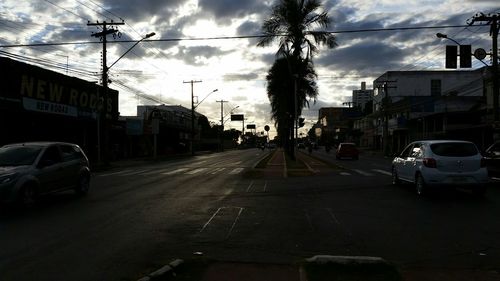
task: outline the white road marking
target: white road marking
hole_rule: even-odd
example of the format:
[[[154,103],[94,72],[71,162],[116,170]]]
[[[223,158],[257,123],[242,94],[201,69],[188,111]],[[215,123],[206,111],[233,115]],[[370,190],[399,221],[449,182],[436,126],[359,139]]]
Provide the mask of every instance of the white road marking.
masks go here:
[[[169,172],[161,173],[164,175],[171,175],[183,172],[189,169],[187,168],[180,168]]]
[[[266,192],[267,188],[267,180],[266,180],[264,185],[263,192]]]
[[[371,170],[385,175],[387,175],[392,176],[391,172],[390,172],[383,170],[377,169],[373,169]]]
[[[244,168],[236,168],[232,170],[229,174],[233,175],[236,174],[237,174],[244,170]]]
[[[146,169],[143,170],[139,170],[139,171],[132,172],[125,174],[119,175],[122,176],[128,176],[140,174],[144,172],[150,171]]]
[[[193,175],[200,172],[207,170],[209,168],[198,168],[194,170],[191,170],[191,171],[184,173],[186,174]]]
[[[242,163],[242,161],[238,161],[230,164],[234,165],[238,165],[238,164]]]
[[[247,189],[246,190],[247,193],[251,191],[250,190],[253,185],[254,181],[251,181]]]
[[[216,168],[216,169],[208,173],[210,174],[214,175],[212,174],[217,174],[217,173],[221,172],[227,168]]]
[[[340,175],[347,176],[352,175],[350,173],[346,172],[340,172]]]
[[[155,170],[143,173],[140,175],[147,175],[160,174],[164,172],[165,172],[169,171],[164,169],[162,170]]]
[[[340,225],[340,223],[336,217],[333,213],[331,209],[330,208],[326,208],[326,209],[330,216],[337,225]]]
[[[207,221],[199,232],[199,233],[203,232],[206,227],[210,224],[213,219],[219,212],[222,208],[223,207],[219,208],[218,208],[216,212],[212,215],[210,219]]]
[[[245,208],[238,208],[240,209],[238,214],[229,231],[226,237],[227,240],[230,236],[236,224],[239,219],[241,214],[244,209]]]
[[[362,175],[367,176],[373,176],[373,174],[367,172],[361,171],[363,170],[354,169],[352,170]]]

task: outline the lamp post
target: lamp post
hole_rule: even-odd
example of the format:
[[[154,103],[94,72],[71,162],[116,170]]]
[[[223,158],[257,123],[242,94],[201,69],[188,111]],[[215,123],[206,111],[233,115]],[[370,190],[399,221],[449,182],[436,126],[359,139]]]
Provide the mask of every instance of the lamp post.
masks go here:
[[[487,67],[489,68],[492,74],[493,86],[493,118],[495,122],[500,122],[499,103],[499,88],[498,79],[499,81],[498,72],[498,63],[497,44],[498,28],[496,23],[493,23],[492,24],[490,33],[493,38],[493,43],[492,52],[489,54],[492,58],[492,65],[490,66],[483,61],[483,60],[487,53],[482,49],[477,49],[474,53],[474,57],[483,63]],[[447,39],[455,43],[459,46],[464,46],[460,44],[460,43],[453,39],[448,37],[446,34],[438,33],[437,32],[436,37],[443,39]],[[496,22],[496,17],[494,21]]]
[[[451,40],[453,42],[460,46],[461,44],[455,40],[451,38],[449,38],[446,34],[440,33],[436,33],[436,35],[438,38]]]
[[[194,140],[194,126],[195,110],[205,99],[213,93],[218,91],[218,89],[215,89],[203,98],[201,102],[198,102],[196,106],[194,104],[194,97],[192,94],[191,111],[191,141],[190,145],[191,155],[194,155],[194,144],[193,146]]]
[[[103,66],[102,81],[104,101],[105,102],[107,98],[108,80],[108,73],[109,69],[113,66],[122,58],[129,52],[138,44],[144,40],[151,37],[156,33],[153,32],[146,34],[146,36],[139,40],[133,45],[113,63],[107,68],[106,61],[106,53],[105,48],[103,54]],[[101,163],[101,156],[102,152],[101,145],[101,124],[100,126],[102,115],[102,111],[98,106],[97,122],[97,126],[98,158],[98,163]],[[106,154],[105,161],[109,160],[108,159],[107,155],[108,143],[108,136],[107,131],[105,128],[104,143]],[[102,99],[98,96],[98,100],[100,103]],[[105,40],[106,36],[103,37]]]

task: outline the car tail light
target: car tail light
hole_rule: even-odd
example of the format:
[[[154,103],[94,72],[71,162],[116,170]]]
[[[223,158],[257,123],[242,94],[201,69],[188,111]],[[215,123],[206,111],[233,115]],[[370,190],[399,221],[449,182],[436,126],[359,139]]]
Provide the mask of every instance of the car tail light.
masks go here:
[[[424,158],[423,161],[424,166],[428,167],[429,168],[435,168],[437,167],[437,163],[435,159],[433,158]]]
[[[481,158],[480,165],[481,168],[486,167],[486,159],[485,158]]]

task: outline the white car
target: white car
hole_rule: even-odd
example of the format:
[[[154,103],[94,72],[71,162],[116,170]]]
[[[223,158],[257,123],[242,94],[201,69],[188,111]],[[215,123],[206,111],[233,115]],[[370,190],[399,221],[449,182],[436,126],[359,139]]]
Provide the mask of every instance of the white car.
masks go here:
[[[484,193],[489,180],[486,164],[480,152],[474,143],[465,141],[449,140],[424,140],[410,143],[399,155],[395,157],[392,163],[392,182],[395,186],[403,181],[415,184],[417,194],[421,195],[430,189],[441,186],[460,187],[469,188],[476,194],[480,195]]]

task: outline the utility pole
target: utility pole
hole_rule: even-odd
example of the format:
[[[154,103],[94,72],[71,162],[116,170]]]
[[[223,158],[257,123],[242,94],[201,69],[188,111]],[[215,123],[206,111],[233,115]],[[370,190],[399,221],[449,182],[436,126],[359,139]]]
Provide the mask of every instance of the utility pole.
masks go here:
[[[478,13],[480,14],[476,14],[468,24],[471,25],[475,22],[487,22],[487,24],[490,24],[490,35],[492,38],[492,48],[491,52],[492,60],[492,64],[491,68],[493,80],[493,102],[494,120],[496,124],[500,121],[499,110],[499,86],[498,63],[498,37],[500,21],[500,13],[494,14],[490,14],[486,15],[482,13]]]
[[[108,161],[109,140],[107,116],[104,113],[104,128],[101,128],[102,116],[103,115],[102,110],[103,109],[98,107],[102,105],[107,103],[108,75],[107,58],[107,35],[111,34],[116,37],[116,33],[118,33],[118,30],[112,27],[108,29],[109,25],[113,26],[126,24],[123,21],[116,23],[112,21],[109,24],[105,21],[101,22],[97,21],[96,23],[92,23],[88,22],[87,26],[98,26],[102,27],[102,31],[97,33],[93,33],[91,36],[98,38],[100,37],[103,44],[102,59],[102,84],[104,93],[103,94],[103,103],[101,103],[101,97],[99,97],[99,90],[98,93],[98,99],[97,128],[97,155],[97,159],[99,164],[100,164],[103,157],[106,165]],[[101,130],[103,130],[104,141],[104,145],[101,145]]]
[[[220,135],[221,151],[225,150],[224,149],[224,143],[223,139],[224,125],[223,105],[225,102],[229,102],[227,101],[221,100],[219,101],[215,101],[221,103],[221,124]]]
[[[191,85],[191,134],[190,147],[191,155],[194,155],[194,130],[195,111],[194,100],[194,83],[200,83],[203,81],[199,80],[192,80],[188,81],[183,81],[183,83],[190,83]]]
[[[395,86],[389,86],[388,83],[394,83],[398,81],[394,80],[384,80],[382,81],[378,81],[376,82],[382,83],[382,87],[384,92],[384,96],[382,101],[383,119],[384,124],[383,125],[383,152],[384,156],[388,156],[389,150],[389,139],[388,118],[389,120],[388,112],[389,102],[388,89],[391,88],[398,88]]]

